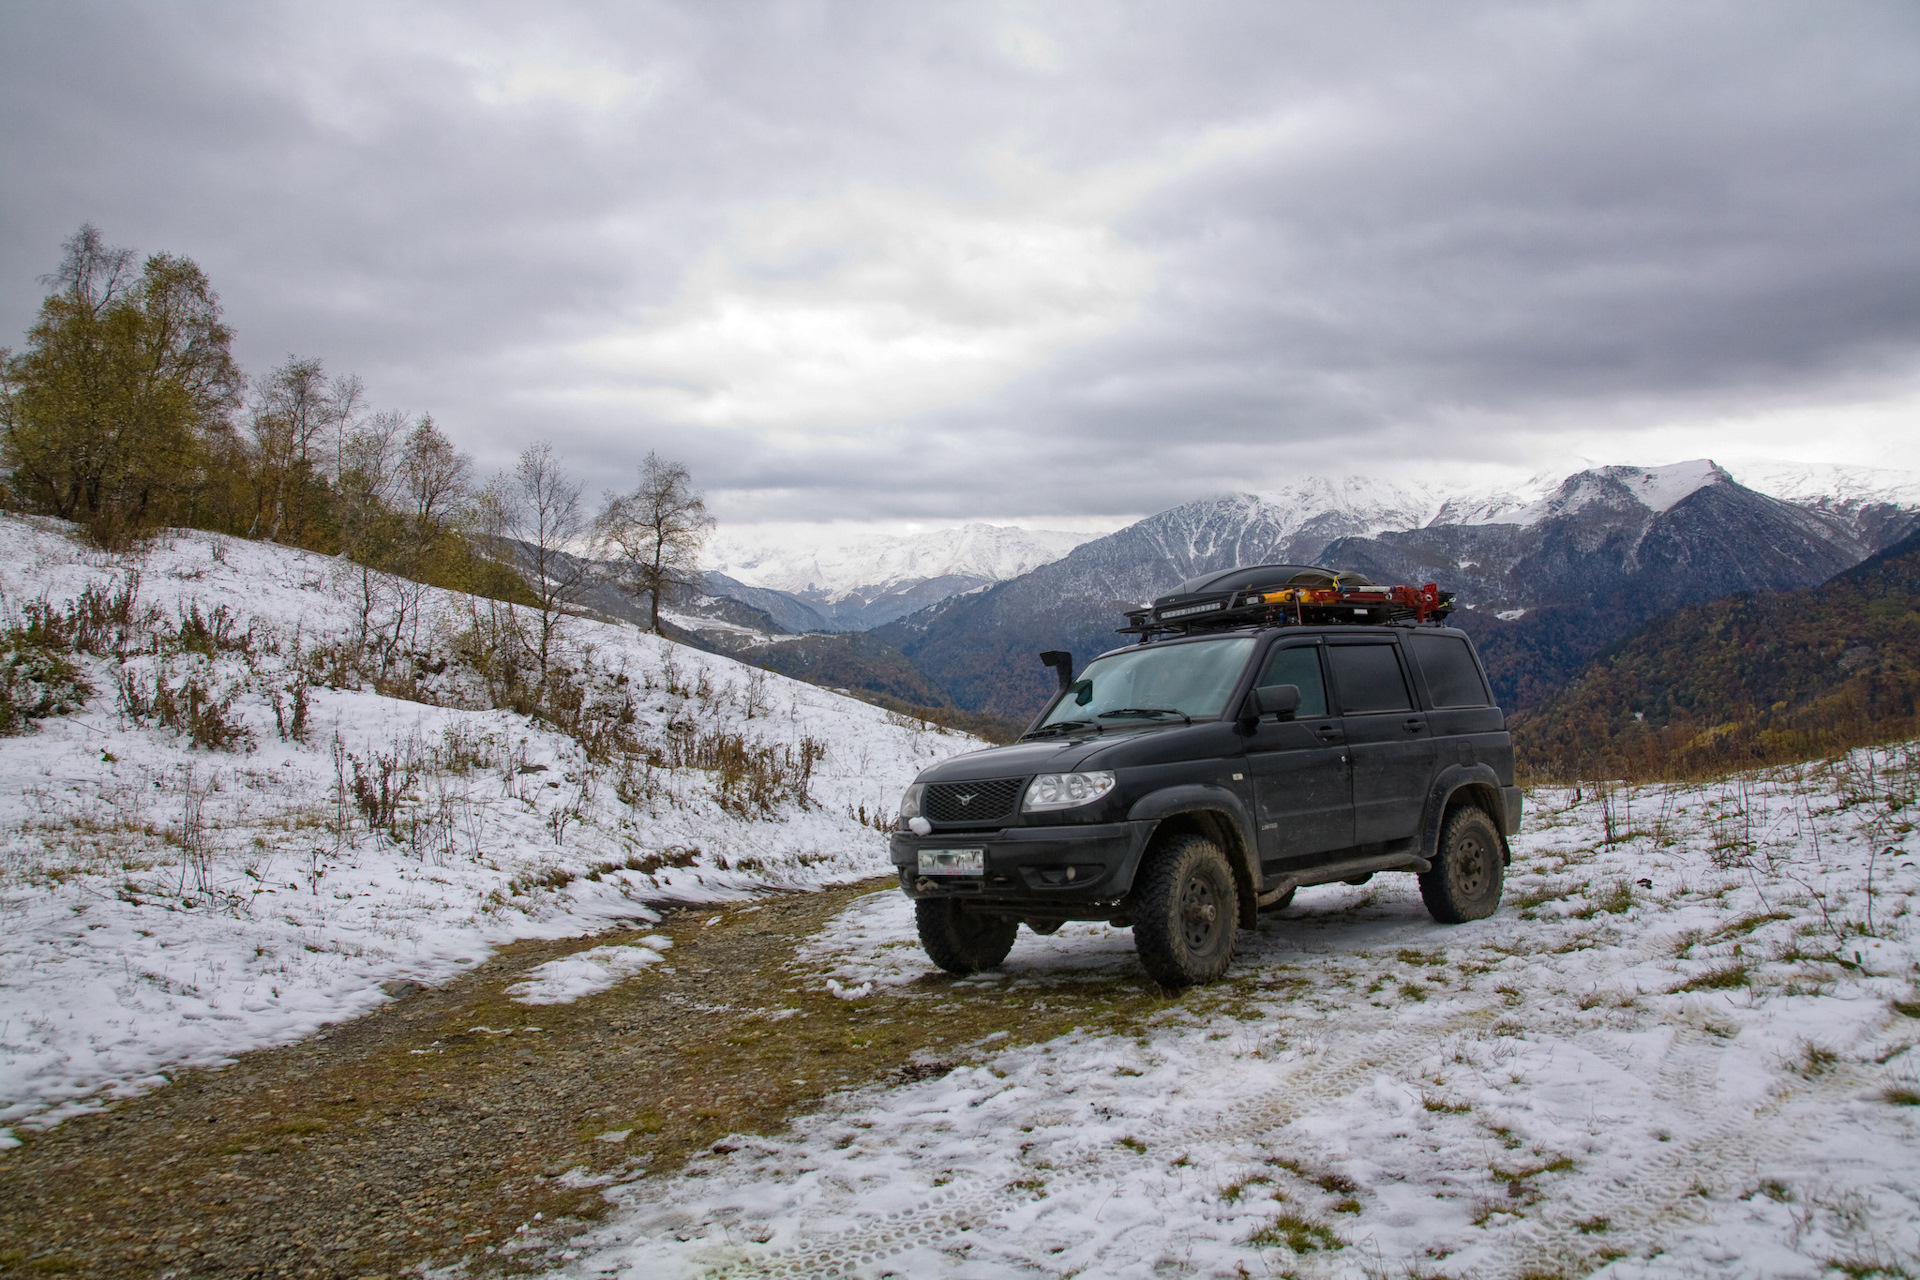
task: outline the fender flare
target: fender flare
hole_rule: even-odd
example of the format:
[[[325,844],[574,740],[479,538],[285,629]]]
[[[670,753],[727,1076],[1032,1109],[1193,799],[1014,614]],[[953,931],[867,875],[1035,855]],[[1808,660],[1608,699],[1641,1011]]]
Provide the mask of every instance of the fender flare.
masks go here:
[[[1501,836],[1504,858],[1510,865],[1511,851],[1505,834],[1509,825],[1506,819],[1504,791],[1498,775],[1488,764],[1453,764],[1440,771],[1430,789],[1422,821],[1419,846],[1422,856],[1431,861],[1437,858],[1442,823],[1455,795],[1464,789],[1471,788],[1480,793],[1477,798],[1487,810]]]
[[[1181,784],[1155,791],[1136,802],[1128,812],[1128,821],[1158,822],[1185,813],[1223,814],[1230,820],[1230,831],[1236,846],[1225,851],[1240,883],[1240,922],[1242,927],[1253,928],[1257,921],[1256,899],[1261,882],[1255,824],[1245,802],[1232,790],[1216,784]]]

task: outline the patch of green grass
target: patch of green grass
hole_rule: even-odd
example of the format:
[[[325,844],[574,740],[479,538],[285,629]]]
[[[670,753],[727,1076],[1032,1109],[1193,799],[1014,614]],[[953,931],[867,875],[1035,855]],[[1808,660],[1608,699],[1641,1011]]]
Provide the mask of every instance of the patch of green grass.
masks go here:
[[[1742,937],[1768,923],[1793,919],[1789,913],[1777,911],[1750,914],[1735,920],[1715,931],[1712,936],[1712,941],[1722,941],[1737,937]]]
[[[1606,1233],[1610,1228],[1610,1218],[1603,1216],[1598,1216],[1575,1222],[1576,1230],[1583,1234],[1591,1235]]]
[[[1146,1144],[1131,1136],[1127,1136],[1117,1140],[1116,1145],[1123,1147],[1137,1154],[1144,1154],[1147,1150]]]
[[[1913,998],[1905,1000],[1894,1000],[1890,1002],[1890,1007],[1895,1014],[1909,1018],[1920,1019],[1920,998]]]
[[[1635,897],[1633,884],[1624,878],[1613,882],[1600,891],[1593,899],[1593,906],[1597,912],[1608,914],[1625,914],[1633,908]]]
[[[1829,1270],[1837,1271],[1851,1280],[1914,1280],[1914,1272],[1894,1261],[1877,1258],[1845,1257],[1830,1257],[1822,1260],[1822,1265]]]
[[[1262,1248],[1285,1246],[1296,1254],[1335,1250],[1345,1247],[1346,1243],[1328,1226],[1288,1210],[1279,1215],[1270,1223],[1248,1237],[1245,1243]]]
[[[1560,898],[1564,895],[1558,890],[1543,885],[1508,894],[1507,902],[1523,910],[1532,909]]]
[[[1750,974],[1749,966],[1743,963],[1735,963],[1711,969],[1672,988],[1670,994],[1699,991],[1740,989],[1749,986]]]
[[[1424,1002],[1429,994],[1428,989],[1417,982],[1403,981],[1398,988],[1398,993],[1402,998],[1412,1002]]]
[[[1881,1095],[1883,1100],[1894,1105],[1903,1106],[1920,1106],[1920,1090],[1911,1085],[1901,1084],[1887,1087]]]
[[[1425,1110],[1436,1113],[1459,1114],[1469,1112],[1472,1104],[1465,1102],[1455,1102],[1430,1094],[1423,1094],[1422,1103]]]
[[[1263,1175],[1253,1175],[1234,1182],[1222,1189],[1221,1198],[1229,1203],[1237,1203],[1245,1196],[1250,1188],[1262,1185],[1270,1185],[1271,1179]]]

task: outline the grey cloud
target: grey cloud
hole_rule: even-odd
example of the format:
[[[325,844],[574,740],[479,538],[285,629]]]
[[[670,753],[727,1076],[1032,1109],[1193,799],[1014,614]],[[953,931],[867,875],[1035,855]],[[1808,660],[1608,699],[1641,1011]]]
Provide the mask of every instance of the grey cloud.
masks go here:
[[[1670,412],[1731,413],[1896,388],[1920,366],[1920,15],[1898,4],[883,6],[822,4],[612,6],[13,6],[0,13],[1,319],[9,336],[25,330],[62,237],[89,218],[118,242],[191,254],[213,274],[254,370],[296,351],[363,374],[382,403],[429,411],[490,464],[532,435],[551,436],[595,484],[618,484],[650,446],[685,457],[731,519],[932,518],[1153,510],[1216,489],[1254,487],[1288,467],[1405,464],[1473,449],[1536,448],[1570,423],[1633,425]],[[696,421],[638,392],[707,376],[697,361],[580,394],[596,374],[576,354],[605,335],[657,323],[717,261],[740,298],[829,299],[847,316],[890,318],[927,247],[901,247],[878,284],[856,269],[873,244],[802,237],[790,254],[739,247],[740,230],[789,207],[825,208],[865,190],[1052,233],[1094,265],[1143,254],[1153,273],[1126,321],[1052,346],[968,392],[873,420],[822,413],[793,427]],[[978,346],[1022,341],[988,325],[950,262],[923,274],[926,312]],[[1009,155],[1040,175],[1007,183]],[[1143,170],[1134,195],[1100,194]]]

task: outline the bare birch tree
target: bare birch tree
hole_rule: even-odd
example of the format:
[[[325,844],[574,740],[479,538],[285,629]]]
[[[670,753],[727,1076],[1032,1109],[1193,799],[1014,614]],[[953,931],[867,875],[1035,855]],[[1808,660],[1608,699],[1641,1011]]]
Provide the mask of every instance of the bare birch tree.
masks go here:
[[[661,604],[677,589],[694,587],[699,581],[699,554],[715,523],[684,464],[662,459],[651,450],[640,467],[638,486],[628,494],[607,493],[594,525],[595,540],[602,556],[615,566],[616,579],[622,589],[637,597],[645,593],[649,602],[650,630],[659,635]]]
[[[582,486],[564,470],[550,442],[538,442],[523,451],[513,471],[497,476],[482,495],[480,504],[483,533],[495,557],[521,568],[533,596],[539,631],[529,643],[544,686],[569,608],[576,602],[588,584],[587,561],[567,549],[586,534],[586,520],[581,504]]]

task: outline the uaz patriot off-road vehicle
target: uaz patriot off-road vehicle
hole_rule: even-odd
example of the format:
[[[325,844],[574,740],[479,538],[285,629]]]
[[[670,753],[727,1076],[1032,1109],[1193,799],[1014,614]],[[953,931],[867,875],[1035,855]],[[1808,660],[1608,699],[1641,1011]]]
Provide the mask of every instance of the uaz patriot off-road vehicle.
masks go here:
[[[955,974],[993,967],[1007,957],[1021,923],[1044,935],[1075,919],[1132,927],[1144,968],[1168,987],[1214,980],[1228,967],[1237,928],[1253,927],[1258,910],[1283,908],[1300,887],[1415,871],[1429,913],[1447,923],[1484,918],[1497,908],[1522,799],[1513,783],[1511,739],[1468,636],[1442,624],[1453,598],[1434,587],[1379,587],[1356,575],[1303,566],[1261,565],[1197,578],[1127,617],[1138,642],[1097,657],[1075,676],[1067,653],[1043,653],[1061,688],[1017,743],[955,757],[923,771],[905,794],[890,850],[929,957]]]

